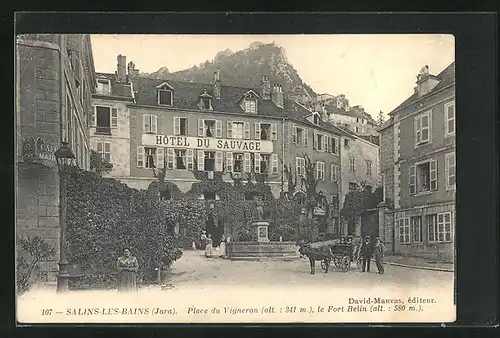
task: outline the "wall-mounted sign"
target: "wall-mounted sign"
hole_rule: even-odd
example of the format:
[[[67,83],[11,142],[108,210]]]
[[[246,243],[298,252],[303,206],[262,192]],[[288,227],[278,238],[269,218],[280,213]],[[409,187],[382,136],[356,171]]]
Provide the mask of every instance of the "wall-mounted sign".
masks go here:
[[[22,157],[24,161],[34,161],[41,160],[53,162],[57,162],[54,153],[57,150],[58,146],[44,141],[42,138],[38,137],[36,140],[32,137],[28,137],[22,141]]]
[[[201,137],[173,136],[150,134],[142,134],[142,145],[146,146],[159,147],[159,146],[177,148],[188,148],[206,150],[220,151],[260,153],[273,153],[273,142],[265,140],[254,140],[232,139],[224,139]]]

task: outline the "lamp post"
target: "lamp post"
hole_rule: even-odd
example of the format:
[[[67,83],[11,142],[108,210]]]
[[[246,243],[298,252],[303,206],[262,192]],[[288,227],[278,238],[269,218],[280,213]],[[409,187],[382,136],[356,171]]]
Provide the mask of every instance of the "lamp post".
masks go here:
[[[61,147],[54,153],[58,168],[60,179],[59,209],[60,233],[60,255],[58,264],[59,266],[59,270],[57,276],[57,292],[64,292],[69,290],[68,282],[69,280],[68,263],[66,257],[66,201],[67,167],[74,165],[75,156],[71,150],[67,141],[63,141]]]

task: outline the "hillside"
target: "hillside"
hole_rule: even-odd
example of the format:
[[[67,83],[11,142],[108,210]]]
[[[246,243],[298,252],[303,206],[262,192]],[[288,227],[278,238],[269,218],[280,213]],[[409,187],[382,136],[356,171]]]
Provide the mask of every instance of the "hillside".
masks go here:
[[[238,52],[234,52],[228,49],[218,52],[211,61],[208,60],[201,64],[181,71],[170,73],[167,65],[155,72],[143,75],[156,78],[167,79],[190,82],[208,83],[212,82],[214,72],[219,68],[223,84],[236,86],[257,88],[259,87],[262,74],[267,74],[272,84],[279,84],[283,86],[284,93],[286,97],[303,102],[316,98],[316,94],[308,85],[304,83],[297,72],[288,61],[284,49],[274,44],[265,44],[258,42],[254,42],[247,48]]]

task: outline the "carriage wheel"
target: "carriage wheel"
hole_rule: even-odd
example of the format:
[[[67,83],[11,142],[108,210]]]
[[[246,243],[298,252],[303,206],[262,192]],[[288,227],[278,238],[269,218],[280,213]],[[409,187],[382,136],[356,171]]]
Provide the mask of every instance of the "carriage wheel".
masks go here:
[[[321,266],[324,271],[326,271],[326,265],[325,260],[321,260]]]
[[[342,259],[342,264],[341,268],[343,272],[347,272],[349,270],[350,266],[350,257],[348,256],[344,256]]]
[[[335,256],[334,261],[336,268],[341,268],[341,259],[337,257],[336,258]]]

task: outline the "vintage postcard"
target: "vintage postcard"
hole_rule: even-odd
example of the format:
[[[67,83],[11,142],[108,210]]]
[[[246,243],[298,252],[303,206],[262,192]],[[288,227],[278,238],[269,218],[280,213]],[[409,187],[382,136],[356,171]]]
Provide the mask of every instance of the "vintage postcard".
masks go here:
[[[423,34],[341,35],[136,35],[26,34],[16,36],[16,219],[17,319],[19,324],[50,323],[395,323],[454,322],[456,318],[455,269],[455,192],[456,188],[455,129],[455,41],[452,35]]]

